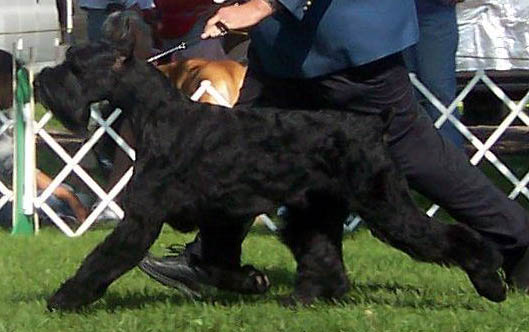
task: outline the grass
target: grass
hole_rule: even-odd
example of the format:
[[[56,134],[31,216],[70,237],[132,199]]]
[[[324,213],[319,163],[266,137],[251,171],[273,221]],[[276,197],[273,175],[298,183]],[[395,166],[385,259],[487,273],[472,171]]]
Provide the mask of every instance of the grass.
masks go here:
[[[46,130],[50,130],[62,132],[68,132],[68,130],[54,117],[52,117],[46,124],[44,127]],[[36,104],[35,107],[35,120],[38,121],[48,112],[41,104]]]
[[[309,307],[282,308],[276,300],[292,291],[295,265],[290,253],[273,235],[256,226],[245,241],[243,260],[267,271],[273,285],[267,294],[259,296],[247,296],[208,290],[204,299],[197,301],[186,299],[176,291],[159,285],[135,268],[112,285],[102,299],[81,312],[71,313],[48,313],[45,308],[45,300],[60,283],[74,272],[83,258],[111,230],[107,229],[95,229],[77,239],[70,239],[55,229],[43,229],[39,235],[32,237],[13,237],[1,231],[0,268],[4,275],[0,279],[0,331],[269,331],[529,331],[529,320],[526,315],[526,296],[513,292],[505,303],[499,304],[491,303],[477,295],[463,272],[413,261],[403,254],[379,242],[363,229],[346,237],[344,244],[345,260],[353,286],[344,300],[336,303],[319,302]],[[169,243],[189,241],[193,234],[179,234],[165,228],[152,250],[159,255]]]
[[[0,269],[3,273],[0,281],[0,331],[260,331],[529,331],[529,319],[526,314],[527,296],[511,292],[507,301],[498,305],[478,296],[462,271],[418,262],[374,239],[364,228],[344,238],[344,256],[352,287],[343,301],[333,303],[318,302],[311,306],[286,309],[277,303],[278,298],[291,293],[294,281],[295,263],[290,253],[275,237],[261,228],[254,228],[244,243],[244,261],[266,271],[274,285],[267,294],[259,296],[246,296],[211,290],[207,291],[204,299],[197,301],[188,300],[176,291],[162,286],[151,280],[137,269],[132,270],[113,284],[103,298],[86,309],[76,313],[50,313],[46,311],[46,298],[69,276],[73,274],[86,254],[109,233],[110,229],[95,229],[78,238],[70,239],[55,229],[49,227],[33,237],[14,237],[0,230]],[[191,239],[194,234],[178,234],[166,227],[152,249],[155,253],[162,254],[165,247],[174,242],[183,243]],[[515,166],[514,172],[521,177],[527,170],[526,157],[508,157],[507,163]],[[487,174],[497,179],[496,171],[486,163],[481,167]],[[505,190],[510,190],[512,185],[501,179],[494,182]],[[41,162],[54,170],[58,167],[39,155]],[[423,207],[428,205],[423,198],[416,196]],[[528,207],[527,200],[520,197],[522,205]],[[442,219],[449,220],[445,213],[440,213]],[[55,122],[51,127],[61,129]]]

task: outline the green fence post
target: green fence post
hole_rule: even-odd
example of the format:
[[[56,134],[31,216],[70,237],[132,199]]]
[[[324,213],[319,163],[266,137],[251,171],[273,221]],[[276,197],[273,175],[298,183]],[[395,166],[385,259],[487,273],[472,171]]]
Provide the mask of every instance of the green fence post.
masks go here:
[[[25,150],[25,122],[23,113],[25,104],[29,103],[31,91],[28,74],[26,70],[22,68],[17,70],[16,77],[17,83],[16,87],[15,128],[15,182],[13,187],[15,192],[12,235],[29,235],[34,233],[33,215],[26,215],[23,210],[24,180]]]

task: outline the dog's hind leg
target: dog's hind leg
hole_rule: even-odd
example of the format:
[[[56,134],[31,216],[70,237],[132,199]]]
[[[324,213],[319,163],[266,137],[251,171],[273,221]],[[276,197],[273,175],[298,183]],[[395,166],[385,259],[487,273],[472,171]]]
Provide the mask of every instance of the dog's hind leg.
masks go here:
[[[315,299],[320,297],[329,298],[341,298],[349,289],[349,283],[343,263],[342,250],[343,222],[346,218],[348,213],[345,205],[336,200],[325,195],[316,193],[307,195],[310,202],[309,208],[301,209],[288,205],[285,217],[285,226],[281,231],[281,239],[289,248],[297,261],[297,273],[294,292],[284,300],[286,305],[298,301],[304,304],[310,304]]]
[[[241,254],[241,245],[248,232],[253,220],[249,218],[242,222],[235,221],[228,218],[214,218],[208,222],[205,222],[200,225],[201,247],[201,257],[191,256],[191,265],[196,266],[200,282],[214,286],[220,289],[228,290],[248,294],[255,294],[264,293],[271,286],[268,277],[260,271],[249,265],[241,266],[240,260]]]
[[[161,231],[162,224],[161,220],[151,220],[126,218],[118,224],[114,231],[87,256],[74,276],[63,283],[53,296],[48,301],[48,309],[53,310],[57,309],[72,310],[91,303],[102,297],[109,285],[119,277],[134,267],[144,256]]]
[[[491,242],[487,240],[477,232],[461,224],[444,224],[429,218],[416,207],[409,193],[406,181],[389,159],[385,160],[380,158],[384,152],[372,148],[369,153],[365,153],[364,162],[356,167],[357,176],[350,178],[350,186],[354,193],[354,208],[367,223],[374,235],[418,260],[437,263],[443,265],[457,265],[465,271],[479,294],[495,302],[503,301],[506,296],[504,284],[498,272],[503,260],[501,253]]]

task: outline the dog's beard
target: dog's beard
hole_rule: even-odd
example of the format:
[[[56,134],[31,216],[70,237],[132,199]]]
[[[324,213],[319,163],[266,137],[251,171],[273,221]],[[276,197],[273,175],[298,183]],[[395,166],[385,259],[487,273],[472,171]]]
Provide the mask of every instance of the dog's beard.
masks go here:
[[[68,129],[84,137],[87,133],[88,122],[90,114],[89,103],[86,97],[82,92],[82,88],[77,78],[64,66],[59,66],[52,69],[45,69],[38,75],[35,81],[35,92],[37,101],[52,112],[57,119]]]

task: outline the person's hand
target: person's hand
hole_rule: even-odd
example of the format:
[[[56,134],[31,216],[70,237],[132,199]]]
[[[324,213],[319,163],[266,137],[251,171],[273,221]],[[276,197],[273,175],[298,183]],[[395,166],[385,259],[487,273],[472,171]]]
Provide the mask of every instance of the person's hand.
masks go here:
[[[275,11],[267,0],[251,0],[243,4],[239,5],[238,4],[221,8],[207,22],[201,37],[202,39],[213,38],[224,35],[227,32],[222,29],[222,25],[231,30],[234,29],[241,29],[253,26],[260,22],[263,19],[271,15]]]

